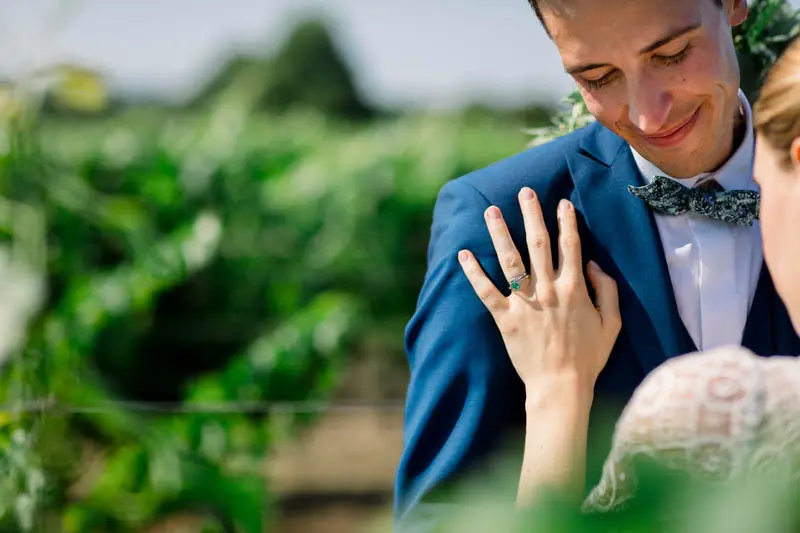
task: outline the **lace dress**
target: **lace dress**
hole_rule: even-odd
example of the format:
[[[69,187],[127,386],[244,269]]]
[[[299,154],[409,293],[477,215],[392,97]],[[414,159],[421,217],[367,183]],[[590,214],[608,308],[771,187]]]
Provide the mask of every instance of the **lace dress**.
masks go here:
[[[755,471],[763,472],[773,468],[776,474],[794,478],[800,470],[797,458],[800,450],[800,361],[793,357],[758,357],[744,348],[730,347],[670,359],[655,370],[640,384],[617,423],[610,453],[604,465],[601,479],[584,502],[583,510],[589,512],[614,511],[636,494],[637,478],[634,458],[643,455],[662,465],[710,480],[726,480]]]

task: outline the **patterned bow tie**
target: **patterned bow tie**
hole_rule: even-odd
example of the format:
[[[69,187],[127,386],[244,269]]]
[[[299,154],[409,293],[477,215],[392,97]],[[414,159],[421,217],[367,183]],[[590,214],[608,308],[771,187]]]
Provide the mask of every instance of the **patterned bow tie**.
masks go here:
[[[643,201],[656,212],[668,215],[678,215],[690,213],[739,225],[751,226],[759,216],[759,193],[747,190],[737,190],[725,191],[717,182],[712,180],[696,188],[688,188],[674,180],[661,176],[657,176],[650,184],[640,187],[628,186],[628,190]]]

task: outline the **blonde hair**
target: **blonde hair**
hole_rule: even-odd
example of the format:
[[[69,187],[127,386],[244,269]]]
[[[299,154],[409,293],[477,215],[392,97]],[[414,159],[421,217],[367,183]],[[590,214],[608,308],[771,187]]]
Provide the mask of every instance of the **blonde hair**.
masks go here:
[[[753,108],[754,114],[754,126],[757,132],[774,148],[783,154],[783,163],[789,165],[791,160],[790,153],[792,142],[800,136],[800,39],[796,38],[787,48],[768,73],[761,89],[759,97]]]

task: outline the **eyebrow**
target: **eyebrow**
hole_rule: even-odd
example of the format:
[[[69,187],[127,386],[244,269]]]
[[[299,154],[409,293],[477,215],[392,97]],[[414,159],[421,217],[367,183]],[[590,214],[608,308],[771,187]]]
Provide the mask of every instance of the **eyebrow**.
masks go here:
[[[701,23],[696,23],[684,27],[672,32],[640,50],[639,54],[645,54],[653,51],[686,34],[696,30],[701,27]],[[573,75],[598,68],[612,66],[606,63],[591,63],[568,68],[565,70],[567,74]]]

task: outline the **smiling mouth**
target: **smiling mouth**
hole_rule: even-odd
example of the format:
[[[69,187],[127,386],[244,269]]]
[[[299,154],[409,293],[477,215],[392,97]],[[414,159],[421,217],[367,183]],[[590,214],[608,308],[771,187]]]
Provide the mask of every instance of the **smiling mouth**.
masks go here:
[[[697,121],[700,110],[700,106],[685,122],[669,130],[653,135],[649,135],[643,136],[645,140],[654,145],[661,148],[670,147],[680,143],[688,134]]]

